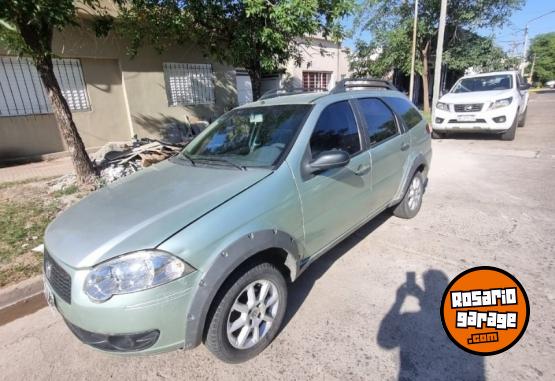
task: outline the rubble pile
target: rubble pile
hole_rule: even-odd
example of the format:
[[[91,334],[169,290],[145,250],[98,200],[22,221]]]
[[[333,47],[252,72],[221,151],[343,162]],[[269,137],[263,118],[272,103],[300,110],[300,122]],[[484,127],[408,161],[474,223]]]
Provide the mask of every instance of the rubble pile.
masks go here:
[[[110,183],[122,177],[124,177],[141,169],[166,159],[177,154],[183,149],[186,144],[182,143],[169,144],[156,140],[146,139],[136,140],[131,143],[109,143],[103,147],[92,156],[93,162],[98,169],[101,177],[106,183]]]

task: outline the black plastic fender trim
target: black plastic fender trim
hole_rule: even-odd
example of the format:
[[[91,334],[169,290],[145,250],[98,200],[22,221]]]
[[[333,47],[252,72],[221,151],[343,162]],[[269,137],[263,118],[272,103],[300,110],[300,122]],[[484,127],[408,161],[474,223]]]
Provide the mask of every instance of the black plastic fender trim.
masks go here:
[[[242,237],[230,245],[216,256],[209,269],[202,277],[193,294],[186,318],[185,340],[184,349],[192,349],[201,343],[206,320],[211,304],[219,289],[230,274],[249,258],[262,251],[274,248],[284,249],[287,253],[285,264],[290,271],[292,281],[299,275],[300,257],[298,247],[294,239],[287,233],[274,229],[272,230],[264,230],[250,233]]]

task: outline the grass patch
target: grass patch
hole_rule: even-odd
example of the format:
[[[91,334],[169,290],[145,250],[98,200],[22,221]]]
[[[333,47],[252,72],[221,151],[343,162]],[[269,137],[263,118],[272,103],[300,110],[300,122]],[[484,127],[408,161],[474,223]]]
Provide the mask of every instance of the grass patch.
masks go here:
[[[30,251],[35,247],[42,243],[44,232],[48,224],[55,216],[58,211],[57,203],[48,199],[32,198],[26,201],[0,200],[0,287],[28,278],[41,272],[42,254]]]
[[[59,176],[49,176],[51,177],[34,178],[18,181],[0,183],[0,190],[6,189],[18,186],[34,183],[40,181],[48,181],[56,178]]]
[[[79,188],[75,185],[70,185],[60,190],[53,192],[53,195],[56,197],[60,197],[77,193],[79,190]]]

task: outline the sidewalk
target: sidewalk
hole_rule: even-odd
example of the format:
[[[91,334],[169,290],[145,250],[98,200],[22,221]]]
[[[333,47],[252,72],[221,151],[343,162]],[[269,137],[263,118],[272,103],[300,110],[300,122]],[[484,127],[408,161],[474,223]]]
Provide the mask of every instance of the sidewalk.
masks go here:
[[[33,178],[40,178],[60,176],[67,174],[73,173],[73,169],[70,157],[64,157],[56,159],[32,163],[0,168],[0,183],[8,182],[21,181]]]

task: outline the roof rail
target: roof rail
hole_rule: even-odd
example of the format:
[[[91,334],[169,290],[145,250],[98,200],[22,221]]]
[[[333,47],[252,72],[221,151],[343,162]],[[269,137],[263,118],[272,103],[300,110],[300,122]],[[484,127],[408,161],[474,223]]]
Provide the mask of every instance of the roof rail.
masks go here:
[[[262,100],[284,96],[293,95],[305,93],[322,92],[328,92],[328,89],[318,88],[314,88],[309,90],[302,88],[283,88],[277,89],[270,90],[264,93],[258,100]]]
[[[340,81],[336,85],[330,92],[331,94],[340,93],[348,91],[359,90],[390,90],[399,91],[391,82],[382,79],[368,78],[348,78]]]

